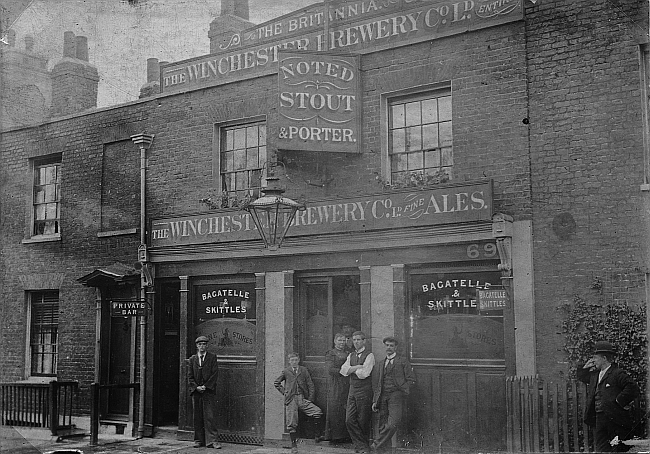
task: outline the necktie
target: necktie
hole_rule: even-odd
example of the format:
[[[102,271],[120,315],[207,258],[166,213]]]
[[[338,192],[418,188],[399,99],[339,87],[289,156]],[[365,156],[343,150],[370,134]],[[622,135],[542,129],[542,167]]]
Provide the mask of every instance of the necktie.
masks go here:
[[[200,355],[202,356],[199,356],[199,366],[201,367],[203,365],[204,359],[204,355]]]
[[[385,369],[387,369],[392,362],[393,358],[387,358],[387,360],[385,364]]]
[[[293,369],[295,375],[297,375],[298,371],[298,369],[296,368]]]

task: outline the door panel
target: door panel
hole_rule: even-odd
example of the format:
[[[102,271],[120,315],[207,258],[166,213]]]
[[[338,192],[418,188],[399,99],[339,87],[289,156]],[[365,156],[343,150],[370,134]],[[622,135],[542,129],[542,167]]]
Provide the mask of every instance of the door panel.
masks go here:
[[[156,398],[156,405],[157,425],[173,425],[178,424],[179,405],[179,372],[180,350],[179,338],[180,316],[180,282],[162,283],[158,293],[160,301],[157,310],[154,314],[158,319],[156,324],[158,335],[157,350],[154,366],[156,370],[154,383]]]

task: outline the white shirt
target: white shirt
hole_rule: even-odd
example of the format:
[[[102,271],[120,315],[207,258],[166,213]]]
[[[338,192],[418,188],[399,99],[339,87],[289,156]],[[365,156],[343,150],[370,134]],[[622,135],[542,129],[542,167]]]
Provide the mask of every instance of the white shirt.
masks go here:
[[[364,379],[369,377],[371,373],[375,363],[375,359],[373,353],[369,353],[364,362],[361,368],[358,369],[354,372],[359,379]],[[345,363],[342,366],[340,370],[340,374],[344,376],[349,376],[349,369],[352,367],[350,363],[351,361],[351,355],[357,355],[365,351],[365,346],[361,350],[351,353],[348,356]]]
[[[604,369],[599,372],[598,382],[599,384],[602,380],[602,379],[607,371],[611,366],[611,364],[607,366],[608,367]]]
[[[392,353],[394,354],[387,356],[385,360],[384,367],[387,367],[390,361],[396,357],[396,353]]]

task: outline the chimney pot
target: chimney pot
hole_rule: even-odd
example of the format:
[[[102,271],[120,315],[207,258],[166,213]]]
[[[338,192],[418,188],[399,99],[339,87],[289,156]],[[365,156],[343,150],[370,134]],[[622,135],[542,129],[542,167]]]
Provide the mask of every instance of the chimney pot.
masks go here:
[[[75,34],[71,31],[64,32],[64,37],[63,56],[64,58],[68,57],[69,58],[76,58],[76,51]]]
[[[29,35],[27,35],[24,37],[25,49],[26,51],[31,53],[33,50],[34,43],[34,39],[33,36]]]
[[[88,41],[86,36],[76,36],[75,39],[76,58],[83,61],[87,62],[89,58],[88,45]]]
[[[159,62],[157,58],[147,58],[147,83],[159,81],[160,75],[160,66]]]

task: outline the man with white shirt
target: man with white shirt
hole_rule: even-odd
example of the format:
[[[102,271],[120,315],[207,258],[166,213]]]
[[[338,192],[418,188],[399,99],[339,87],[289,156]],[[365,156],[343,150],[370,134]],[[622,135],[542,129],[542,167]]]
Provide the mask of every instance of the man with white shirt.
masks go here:
[[[379,431],[371,448],[379,452],[383,452],[391,446],[393,436],[397,431],[401,422],[406,405],[406,400],[410,390],[410,386],[415,383],[415,376],[409,361],[396,353],[398,342],[395,338],[390,336],[383,339],[386,350],[386,357],[382,365],[379,369],[379,377],[374,391],[372,408],[373,412],[379,412]]]
[[[629,406],[639,393],[638,386],[628,374],[614,364],[615,353],[612,344],[606,341],[597,341],[595,345],[595,351],[593,356],[584,366],[578,365],[577,375],[579,380],[587,384],[587,402],[584,419],[587,424],[594,426],[595,452],[615,452],[626,451],[630,448],[623,444],[612,445],[611,441],[617,437],[621,440],[627,439],[633,426],[633,417]]]
[[[220,450],[221,446],[217,440],[218,434],[216,417],[217,413],[217,401],[216,390],[218,370],[216,355],[207,351],[208,338],[204,336],[198,336],[195,341],[197,348],[197,353],[188,360],[188,388],[193,401],[194,446],[198,448],[203,446]]]
[[[352,334],[352,339],[355,351],[351,352],[340,370],[341,375],[350,377],[350,384],[346,412],[346,425],[351,438],[355,446],[355,453],[365,453],[369,451],[371,412],[373,389],[371,376],[375,362],[374,354],[365,348],[366,336],[362,331],[357,331]]]

